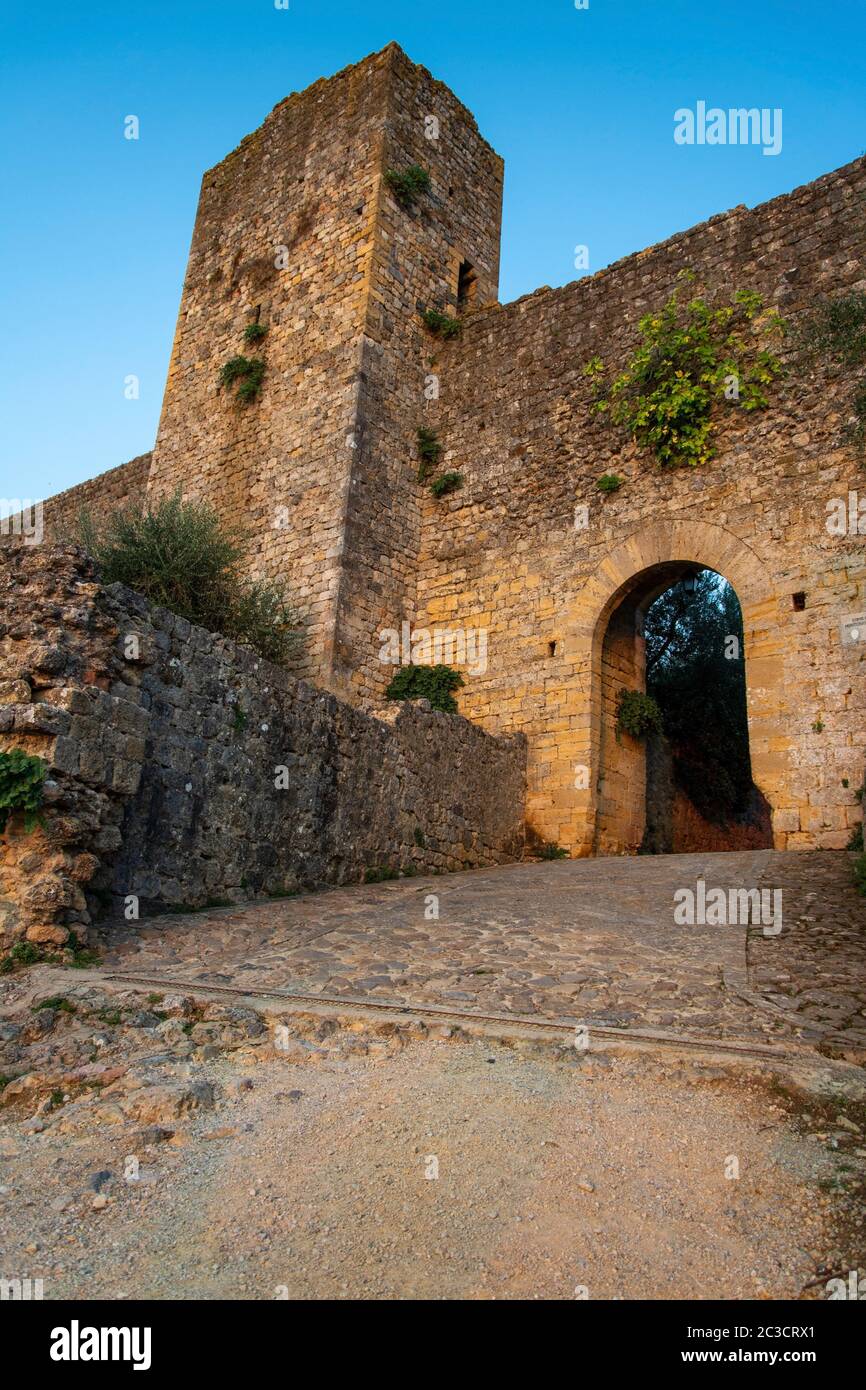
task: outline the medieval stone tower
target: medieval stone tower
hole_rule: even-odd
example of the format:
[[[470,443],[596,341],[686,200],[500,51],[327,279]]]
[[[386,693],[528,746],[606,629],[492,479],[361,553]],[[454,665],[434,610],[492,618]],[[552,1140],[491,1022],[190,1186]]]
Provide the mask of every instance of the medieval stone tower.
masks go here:
[[[768,411],[720,411],[714,459],[702,469],[666,469],[594,414],[586,364],[598,353],[618,369],[635,349],[638,319],[661,306],[684,277],[711,302],[747,289],[794,324],[821,300],[866,287],[866,162],[862,159],[753,210],[742,206],[570,285],[499,305],[497,291],[503,165],[453,94],[394,45],[286,100],[218,166],[204,176],[155,452],[57,498],[46,513],[56,534],[82,499],[96,510],[182,488],[186,496],[207,498],[248,536],[250,572],[283,580],[309,626],[303,674],[356,703],[376,710],[393,669],[379,660],[380,632],[410,622],[417,628],[484,631],[487,662],[465,670],[460,711],[493,732],[524,731],[529,747],[527,814],[531,830],[578,853],[634,851],[644,830],[644,750],[616,728],[616,696],[643,683],[642,617],[655,595],[696,568],[716,569],[735,587],[743,612],[750,743],[754,780],[771,807],[773,843],[779,848],[843,848],[860,815],[855,798],[866,759],[866,504],[863,464],[845,438],[853,383],[828,362],[804,369],[791,359]],[[259,396],[241,408],[219,374],[226,361],[246,351],[244,331],[254,323],[267,330],[253,351],[266,362]],[[444,467],[461,474],[461,488],[439,498],[418,481],[417,431],[435,430]],[[430,175],[430,189],[405,206],[386,177],[418,165]],[[461,317],[460,335],[444,343],[426,331],[421,314],[431,307]],[[828,513],[842,503],[853,524],[828,529]],[[604,473],[617,473],[623,486],[606,496],[597,487]]]
[[[412,454],[417,423],[423,419],[426,338],[418,312],[429,307],[456,312],[460,266],[471,265],[478,302],[497,299],[502,162],[480,136],[472,117],[450,92],[394,46],[280,103],[259,129],[204,178],[148,490],[155,495],[183,486],[186,496],[207,497],[248,533],[252,571],[285,581],[309,624],[309,675],[347,694],[381,696],[386,673],[376,660],[378,631],[412,616],[420,513]],[[244,348],[243,329],[253,322],[268,328],[260,350],[266,365],[266,387],[254,408],[238,410],[231,390],[218,389],[219,367]],[[383,175],[415,165],[425,168],[432,184],[417,208],[401,206]]]

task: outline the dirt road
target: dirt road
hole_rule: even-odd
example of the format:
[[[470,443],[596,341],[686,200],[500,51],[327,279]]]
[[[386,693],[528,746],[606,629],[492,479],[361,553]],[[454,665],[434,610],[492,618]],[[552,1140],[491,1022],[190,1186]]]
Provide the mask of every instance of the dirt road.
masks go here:
[[[114,1002],[83,984],[67,994],[76,1013],[55,1009],[52,1046],[39,1073],[99,1017],[101,1083],[75,1083],[34,1109],[37,1092],[22,1081],[0,1114],[0,1242],[5,1276],[43,1277],[46,1298],[461,1298],[774,1298],[822,1294],[821,1272],[863,1264],[863,1213],[854,1189],[863,1171],[864,1136],[848,1117],[803,1113],[766,1085],[672,1058],[597,1056],[491,1040],[418,1034],[389,1024],[307,1021],[280,1037],[243,1011],[214,1006],[190,1016],[190,1003],[122,992]]]

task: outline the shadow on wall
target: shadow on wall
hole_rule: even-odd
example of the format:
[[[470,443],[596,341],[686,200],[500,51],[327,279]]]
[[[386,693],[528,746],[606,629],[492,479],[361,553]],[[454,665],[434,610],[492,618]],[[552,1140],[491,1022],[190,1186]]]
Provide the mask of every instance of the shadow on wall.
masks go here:
[[[704,816],[675,781],[673,751],[669,740],[663,735],[652,734],[647,738],[646,753],[647,770],[646,827],[639,853],[651,854],[722,851],[773,848],[771,808],[759,789],[753,785],[748,804],[740,815],[713,821]]]
[[[62,946],[72,929],[83,940],[96,906],[134,916],[169,906],[193,909],[216,899],[242,900],[258,894],[280,896],[304,886],[485,866],[520,858],[523,846],[526,750],[524,736],[493,737],[462,717],[406,704],[390,726],[262,660],[253,651],[190,624],[120,585],[102,586],[90,557],[74,546],[0,545],[0,595],[5,612],[0,657],[0,753],[19,747],[46,764],[44,823],[27,835],[16,813],[0,838],[0,955],[18,940]]]

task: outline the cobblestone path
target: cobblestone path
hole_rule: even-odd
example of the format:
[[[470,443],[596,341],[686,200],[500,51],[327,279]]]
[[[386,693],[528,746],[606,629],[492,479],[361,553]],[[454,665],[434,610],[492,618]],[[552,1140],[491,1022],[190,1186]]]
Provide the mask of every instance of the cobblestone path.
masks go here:
[[[431,876],[336,889],[188,915],[171,915],[105,928],[106,968],[199,985],[232,985],[255,993],[276,989],[343,999],[452,1007],[456,1012],[528,1015],[630,1029],[652,1029],[699,1037],[817,1044],[851,1060],[866,1060],[866,903],[853,890],[850,855],[827,852],[796,854],[749,851],[725,854],[700,854],[527,863],[457,875]],[[782,889],[783,926],[778,936],[765,936],[759,927],[679,925],[674,922],[674,892],[695,886],[700,877],[711,887]]]

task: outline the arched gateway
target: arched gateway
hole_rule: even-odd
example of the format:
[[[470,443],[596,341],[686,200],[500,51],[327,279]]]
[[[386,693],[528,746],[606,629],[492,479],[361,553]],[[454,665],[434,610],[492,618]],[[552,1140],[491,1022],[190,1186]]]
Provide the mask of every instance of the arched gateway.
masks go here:
[[[778,732],[787,724],[784,673],[776,627],[776,608],[782,596],[774,579],[747,544],[719,525],[684,518],[656,522],[635,532],[604,560],[578,593],[565,630],[575,661],[584,674],[580,686],[589,711],[584,747],[575,750],[573,850],[582,853],[634,852],[640,845],[645,825],[646,759],[642,745],[616,729],[617,698],[621,689],[644,689],[642,620],[653,601],[681,578],[704,567],[720,573],[734,588],[742,606],[749,731],[754,781],[772,807],[785,801],[788,763],[786,741]]]
[[[844,849],[862,816],[856,797],[866,762],[866,492],[861,461],[849,438],[856,382],[836,362],[797,362],[796,335],[826,301],[861,294],[866,253],[866,158],[756,208],[739,207],[571,283],[500,304],[498,282],[503,165],[456,96],[393,45],[279,104],[254,134],[204,177],[155,451],[46,504],[47,535],[66,535],[82,504],[113,511],[120,503],[183,493],[206,499],[225,520],[248,530],[248,573],[285,584],[306,625],[299,674],[353,704],[378,712],[394,674],[380,635],[419,627],[475,658],[461,663],[460,713],[492,732],[527,736],[527,829],[575,854],[632,850],[640,840],[644,759],[614,738],[610,719],[618,685],[641,682],[638,623],[654,592],[692,567],[710,567],[731,582],[743,609],[753,777],[772,808],[773,842],[783,849]],[[660,311],[685,286],[713,309],[755,299],[792,328],[766,409],[744,409],[726,394],[712,409],[712,451],[698,467],[669,467],[599,411],[593,361],[620,373],[635,356],[642,317]],[[261,390],[242,408],[221,377],[255,325],[263,329]],[[418,165],[430,184],[415,200],[397,197],[392,175]],[[434,111],[448,138],[427,139],[424,114]],[[442,795],[463,806],[456,785]]]

